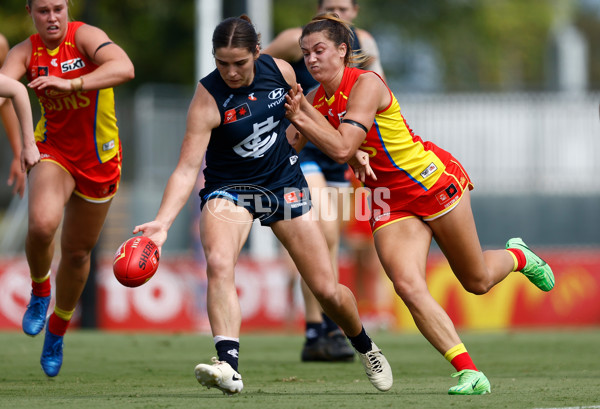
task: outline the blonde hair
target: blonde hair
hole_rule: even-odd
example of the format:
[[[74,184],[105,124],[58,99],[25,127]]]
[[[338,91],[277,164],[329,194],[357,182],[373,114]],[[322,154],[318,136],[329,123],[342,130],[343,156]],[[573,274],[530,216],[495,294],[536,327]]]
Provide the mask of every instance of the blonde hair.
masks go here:
[[[26,4],[29,8],[30,10],[32,7],[32,3],[36,0],[26,0]],[[65,0],[65,1],[68,7],[70,4],[71,0]]]

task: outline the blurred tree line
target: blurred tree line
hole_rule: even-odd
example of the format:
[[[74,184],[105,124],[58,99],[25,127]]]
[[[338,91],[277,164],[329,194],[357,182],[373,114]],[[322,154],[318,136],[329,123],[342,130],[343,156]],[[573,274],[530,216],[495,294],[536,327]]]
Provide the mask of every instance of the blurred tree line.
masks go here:
[[[600,3],[596,0],[358,0],[361,8],[356,24],[370,31],[378,41],[386,74],[391,82],[408,90],[435,91],[482,91],[553,90],[548,78],[548,53],[556,23],[566,19],[574,24],[588,41],[589,67],[589,88],[600,90]],[[71,0],[71,17],[101,27],[126,50],[136,66],[136,79],[124,86],[134,88],[146,82],[159,82],[189,84],[194,83],[194,0],[172,2],[161,0]],[[2,0],[0,7],[0,30],[13,45],[33,33],[33,25],[25,9],[25,0]],[[318,0],[273,0],[274,34],[289,27],[305,24],[316,12]],[[244,0],[224,0],[224,16],[237,15],[244,9]]]

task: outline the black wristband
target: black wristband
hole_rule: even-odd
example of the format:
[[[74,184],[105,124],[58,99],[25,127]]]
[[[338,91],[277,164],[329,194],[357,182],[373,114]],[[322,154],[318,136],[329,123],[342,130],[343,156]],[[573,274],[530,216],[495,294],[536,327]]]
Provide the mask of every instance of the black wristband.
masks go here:
[[[344,118],[341,122],[350,124],[360,128],[366,132],[364,133],[368,133],[368,129],[365,126],[358,122],[353,120]]]

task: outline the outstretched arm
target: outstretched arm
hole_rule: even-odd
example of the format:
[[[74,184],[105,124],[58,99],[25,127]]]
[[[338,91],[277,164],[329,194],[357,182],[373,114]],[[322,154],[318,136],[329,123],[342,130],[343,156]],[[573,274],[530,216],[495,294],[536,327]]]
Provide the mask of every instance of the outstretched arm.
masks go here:
[[[187,201],[195,185],[210,138],[212,129],[220,124],[220,115],[214,99],[203,86],[199,84],[188,111],[186,133],[183,141],[177,166],[169,179],[163,195],[161,204],[156,217],[153,221],[137,226],[133,229],[133,234],[140,232],[149,237],[161,248],[167,238],[167,233],[175,219]]]

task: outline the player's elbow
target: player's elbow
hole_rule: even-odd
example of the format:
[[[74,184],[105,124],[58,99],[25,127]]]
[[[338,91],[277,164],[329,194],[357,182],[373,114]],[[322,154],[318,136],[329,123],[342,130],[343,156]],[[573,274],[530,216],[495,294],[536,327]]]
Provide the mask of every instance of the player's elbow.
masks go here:
[[[130,81],[134,79],[135,77],[135,69],[133,64],[131,62],[127,68],[124,73],[125,77],[125,81]]]
[[[354,155],[356,151],[351,149],[347,147],[344,147],[344,148],[336,152],[332,157],[332,159],[338,163],[343,164],[348,162]]]

